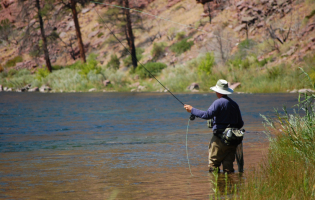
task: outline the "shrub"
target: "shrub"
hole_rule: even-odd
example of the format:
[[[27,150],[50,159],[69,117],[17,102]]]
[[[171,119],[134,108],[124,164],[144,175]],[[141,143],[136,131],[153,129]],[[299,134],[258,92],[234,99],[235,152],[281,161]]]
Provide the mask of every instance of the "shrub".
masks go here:
[[[195,43],[192,41],[188,42],[186,41],[190,38],[188,38],[181,40],[181,41],[174,44],[170,47],[171,51],[172,51],[178,55],[183,54],[181,53],[185,52],[191,48],[191,46]]]
[[[176,35],[176,40],[181,40],[185,38],[185,33],[183,30],[182,32],[178,32]]]
[[[150,63],[146,63],[143,67],[143,65],[139,65],[136,69],[135,73],[137,73],[140,77],[141,78],[146,78],[151,77],[150,74],[150,73],[155,76],[159,75],[162,70],[163,69],[167,67],[167,65],[163,63],[155,62],[148,62]]]
[[[2,65],[0,65],[0,73],[5,70],[4,69],[2,66]]]
[[[312,10],[312,12],[304,18],[308,19],[312,18],[315,14],[315,10]]]
[[[271,59],[272,58],[266,58],[260,61],[254,56],[248,56],[244,59],[239,58],[241,57],[236,57],[233,59],[231,59],[227,62],[230,67],[239,69],[243,70],[242,69],[256,68],[257,66],[262,67],[266,65]]]
[[[31,75],[31,72],[27,69],[22,69],[18,71],[17,72],[15,75],[15,77],[21,77],[29,75]]]
[[[53,65],[52,68],[52,70],[59,70],[63,68],[63,66],[59,65]]]
[[[248,54],[248,52],[250,52],[256,44],[257,43],[253,40],[251,39],[247,39],[239,43],[238,47],[238,51],[236,52],[235,56],[242,58],[241,59],[245,58]]]
[[[8,77],[10,77],[14,76],[17,72],[18,71],[14,69],[10,69],[8,72]]]
[[[142,58],[143,57],[142,54],[144,51],[144,49],[140,48],[136,48],[136,55],[137,61],[140,61]],[[132,56],[128,53],[129,55],[123,60],[124,64],[124,65],[128,67],[132,65]]]
[[[267,72],[269,80],[270,79],[275,79],[283,74],[283,70],[282,70],[284,66],[280,65],[281,66],[276,66],[269,69],[267,67]]]
[[[212,71],[212,67],[214,66],[215,60],[213,53],[207,53],[204,59],[203,58],[198,66],[198,73],[199,75],[203,74],[210,75]]]
[[[151,56],[154,57],[152,58],[156,60],[157,59],[164,54],[166,44],[163,42],[159,43],[155,43],[154,42],[153,47],[151,51]]]
[[[70,70],[71,69],[80,69],[81,67],[81,65],[83,65],[81,61],[78,61],[74,63],[75,64],[69,65]]]
[[[174,27],[172,27],[168,29],[167,33],[167,37],[169,40],[173,40],[176,35],[176,28]]]
[[[99,38],[104,35],[102,31],[101,33],[100,33],[96,36]]]
[[[112,54],[114,55],[111,55],[110,61],[108,62],[106,66],[109,68],[115,69],[115,70],[119,69],[120,63],[119,59],[116,54]]]
[[[6,62],[5,67],[12,67],[16,65],[16,63],[20,62],[24,61],[23,60],[22,56],[17,56],[11,59]]]
[[[39,68],[36,72],[36,79],[40,81],[42,81],[42,79],[46,78],[50,73],[46,67],[42,68]]]
[[[96,59],[97,55],[95,54],[90,54],[87,59],[87,62],[81,65],[80,64],[80,69],[81,69],[79,73],[81,75],[86,78],[87,78],[87,76],[90,72],[91,71],[95,71],[95,74],[100,74],[101,70],[100,67],[97,67],[97,63]]]

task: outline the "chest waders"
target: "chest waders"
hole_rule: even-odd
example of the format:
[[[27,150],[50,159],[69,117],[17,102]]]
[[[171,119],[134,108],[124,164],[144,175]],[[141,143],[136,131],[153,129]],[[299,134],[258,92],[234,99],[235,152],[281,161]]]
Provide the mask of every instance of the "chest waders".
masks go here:
[[[238,171],[240,172],[244,172],[244,164],[243,149],[243,145],[242,143],[245,131],[244,129],[230,128],[226,128],[225,130],[220,132],[220,131],[214,133],[214,135],[220,139],[222,143],[228,146],[233,145],[237,145],[235,155],[238,167]],[[208,128],[213,128],[213,119],[209,119],[211,120],[207,120],[207,124]]]

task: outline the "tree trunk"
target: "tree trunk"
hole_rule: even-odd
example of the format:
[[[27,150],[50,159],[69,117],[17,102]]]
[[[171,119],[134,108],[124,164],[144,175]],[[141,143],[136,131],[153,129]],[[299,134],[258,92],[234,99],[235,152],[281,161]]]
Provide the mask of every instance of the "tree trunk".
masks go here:
[[[73,18],[75,26],[76,34],[78,41],[79,48],[80,50],[80,55],[81,59],[85,64],[86,62],[85,51],[81,35],[79,23],[77,15],[76,6],[76,0],[70,0],[71,8],[73,16]]]
[[[132,59],[133,68],[135,69],[137,66],[136,50],[135,47],[134,42],[134,38],[132,30],[132,26],[131,22],[130,13],[129,9],[125,9],[124,12],[125,12],[126,20],[126,36]],[[125,8],[129,8],[129,0],[124,0],[124,6]]]
[[[210,25],[211,23],[211,15],[210,2],[208,2],[207,5],[208,13],[209,19]]]
[[[49,54],[47,46],[47,42],[45,34],[44,25],[41,13],[40,3],[39,0],[36,0],[36,5],[38,13],[37,12],[38,16],[40,25],[41,34],[43,42],[43,48],[45,57],[46,65],[50,73],[51,72],[52,72],[51,62],[50,61]]]

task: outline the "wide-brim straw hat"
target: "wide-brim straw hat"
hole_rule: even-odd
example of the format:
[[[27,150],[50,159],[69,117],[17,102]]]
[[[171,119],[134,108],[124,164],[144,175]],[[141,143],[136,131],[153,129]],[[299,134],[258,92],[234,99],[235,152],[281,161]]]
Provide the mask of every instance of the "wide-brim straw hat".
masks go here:
[[[220,79],[219,79],[216,85],[217,86],[210,87],[210,89],[221,94],[232,94],[234,92],[233,89],[229,88],[228,86],[228,82],[226,80]]]

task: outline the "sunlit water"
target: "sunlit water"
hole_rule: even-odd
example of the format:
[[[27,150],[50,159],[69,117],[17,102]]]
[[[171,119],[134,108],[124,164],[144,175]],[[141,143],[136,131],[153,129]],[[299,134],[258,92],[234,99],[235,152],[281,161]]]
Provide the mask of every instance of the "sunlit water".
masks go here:
[[[189,171],[186,154],[186,129],[189,116],[180,103],[170,95],[165,93],[76,93],[64,94],[20,93],[2,93],[0,95],[0,198],[7,199],[208,199],[213,192],[213,175],[209,174],[207,166],[208,144],[212,134],[205,121],[200,119],[190,122],[188,141],[188,147],[192,176]],[[272,114],[274,108],[280,108],[285,105],[291,110],[293,105],[297,103],[297,94],[234,94],[230,97],[239,104],[245,124],[246,134],[244,141],[245,173],[241,174],[237,173],[229,176],[230,185],[238,184],[244,180],[248,171],[261,160],[268,145],[260,114],[268,115]],[[197,108],[206,110],[216,98],[215,94],[176,94],[180,100]],[[221,186],[225,181],[220,181]]]

